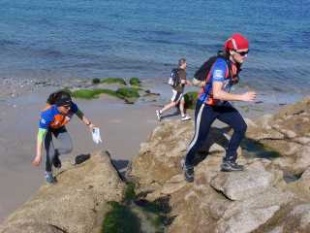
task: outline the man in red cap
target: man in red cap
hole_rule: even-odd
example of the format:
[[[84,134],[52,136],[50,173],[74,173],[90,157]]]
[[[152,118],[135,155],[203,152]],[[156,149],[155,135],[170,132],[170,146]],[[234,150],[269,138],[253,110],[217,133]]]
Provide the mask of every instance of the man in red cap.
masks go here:
[[[229,125],[234,131],[227,148],[226,153],[221,166],[221,171],[227,172],[234,171],[243,171],[243,166],[236,163],[237,155],[237,150],[246,132],[247,126],[244,120],[240,114],[228,101],[243,101],[250,102],[254,101],[256,97],[256,93],[252,91],[246,92],[242,94],[234,94],[230,93],[231,86],[238,82],[238,75],[241,65],[245,60],[249,51],[249,41],[242,35],[235,32],[224,44],[224,50],[218,55],[208,73],[204,76],[205,78],[200,84],[201,89],[198,96],[195,115],[195,133],[193,138],[187,149],[187,153],[183,162],[183,168],[185,180],[189,182],[194,182],[194,175],[195,155],[207,138],[212,123],[217,119]]]

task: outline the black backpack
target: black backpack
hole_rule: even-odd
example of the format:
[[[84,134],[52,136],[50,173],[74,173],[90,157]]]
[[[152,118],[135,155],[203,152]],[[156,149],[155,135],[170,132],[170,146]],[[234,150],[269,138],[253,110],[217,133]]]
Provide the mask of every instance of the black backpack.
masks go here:
[[[173,68],[170,74],[170,76],[168,80],[168,84],[173,87],[175,88],[176,87],[180,84],[181,81],[179,75],[179,70],[178,68],[174,68],[174,70]]]
[[[229,70],[229,76],[231,76],[231,65],[227,58],[223,56],[221,52],[217,52],[219,53],[215,56],[210,57],[195,73],[193,77],[199,81],[209,81],[207,80],[206,80],[209,73],[213,65],[218,58],[223,58],[226,62],[228,66]],[[233,80],[234,84],[238,82],[239,78],[239,76],[238,75],[241,70],[241,65],[238,65],[237,63],[237,74],[232,77],[232,82]]]
[[[209,73],[212,66],[215,62],[217,60],[218,56],[213,56],[211,57],[205,62],[200,67],[195,73],[194,76],[194,78],[200,81],[205,81],[208,74]]]
[[[63,98],[71,98],[71,96],[69,92],[64,90],[61,90],[54,92],[50,94],[46,102],[51,105],[56,104],[57,101]]]

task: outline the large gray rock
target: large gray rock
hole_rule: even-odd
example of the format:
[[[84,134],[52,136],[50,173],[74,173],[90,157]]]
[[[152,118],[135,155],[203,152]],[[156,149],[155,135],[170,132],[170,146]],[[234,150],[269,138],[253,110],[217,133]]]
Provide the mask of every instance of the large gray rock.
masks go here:
[[[247,209],[243,211],[240,211],[236,214],[235,214],[233,218],[225,219],[221,219],[218,223],[217,225],[216,232],[235,233],[246,233],[251,232],[264,223],[273,217],[276,212],[280,209],[280,206],[273,206],[257,209]]]
[[[168,198],[170,211],[168,215],[172,220],[166,231],[170,233],[215,233],[236,232],[240,233],[283,232],[288,233],[292,232],[301,233],[310,232],[308,208],[310,201],[310,185],[308,171],[309,166],[307,157],[309,142],[309,131],[302,129],[298,126],[299,122],[306,122],[310,102],[304,101],[291,113],[281,114],[286,120],[290,120],[288,127],[280,115],[264,117],[262,124],[251,123],[248,135],[251,139],[260,143],[279,152],[279,159],[245,158],[239,150],[238,161],[246,165],[246,170],[242,172],[222,173],[219,167],[224,154],[227,139],[218,135],[225,130],[212,129],[209,139],[209,144],[200,156],[204,158],[209,150],[208,156],[195,167],[195,181],[191,183],[185,183],[180,166],[180,162],[186,152],[186,147],[190,142],[194,129],[192,122],[185,122],[173,121],[161,123],[159,127],[155,129],[147,142],[143,144],[139,153],[132,161],[131,170],[128,174],[138,183],[137,193],[144,194],[145,199],[152,201]],[[287,184],[283,177],[289,172],[303,172],[302,177]]]
[[[54,185],[43,185],[30,201],[27,202],[7,218],[0,228],[0,233],[28,233],[32,232],[37,233],[61,232],[78,233],[92,232],[101,227],[104,213],[110,208],[107,202],[112,201],[121,201],[124,190],[124,185],[114,167],[111,163],[110,157],[103,152],[99,152],[92,155],[90,160],[75,166],[64,163],[64,169],[57,177],[58,183]]]
[[[214,188],[218,191],[222,192],[225,196],[231,200],[244,200],[253,196],[258,195],[263,192],[264,192],[275,183],[276,177],[274,173],[266,171],[264,167],[259,168],[261,169],[254,168],[254,169],[250,167],[243,172],[227,173],[218,173],[212,180],[210,184]]]
[[[281,157],[274,159],[274,164],[275,164],[285,170],[295,174],[299,174],[306,170],[310,165],[310,98],[306,98],[302,101],[285,107],[273,116],[263,117],[257,120],[256,124],[249,128],[246,136],[257,142],[261,143],[269,150],[277,152]]]

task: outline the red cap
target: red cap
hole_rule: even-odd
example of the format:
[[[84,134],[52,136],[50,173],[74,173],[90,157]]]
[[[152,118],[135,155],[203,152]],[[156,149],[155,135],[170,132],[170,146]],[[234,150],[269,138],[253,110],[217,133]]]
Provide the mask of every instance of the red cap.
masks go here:
[[[224,47],[225,50],[244,50],[249,49],[249,43],[247,39],[243,35],[239,33],[235,33],[225,42]]]

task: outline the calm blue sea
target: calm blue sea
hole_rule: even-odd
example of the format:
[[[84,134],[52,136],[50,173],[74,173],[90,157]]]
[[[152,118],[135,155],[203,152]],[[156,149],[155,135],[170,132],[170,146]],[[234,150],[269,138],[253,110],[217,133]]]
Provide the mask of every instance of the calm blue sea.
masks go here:
[[[237,0],[158,0],[154,1],[144,0],[132,0],[128,1],[114,0],[1,0],[0,5],[0,78],[70,78],[135,77],[152,79],[159,78],[166,79],[179,57],[186,57],[189,64],[188,75],[192,76],[197,68],[210,56],[216,53],[230,34],[234,32],[241,32],[249,38],[251,44],[249,56],[241,76],[243,85],[264,92],[266,96],[276,93],[276,95],[294,99],[296,95],[302,96],[308,93],[310,88],[310,0],[259,0],[255,1]]]

